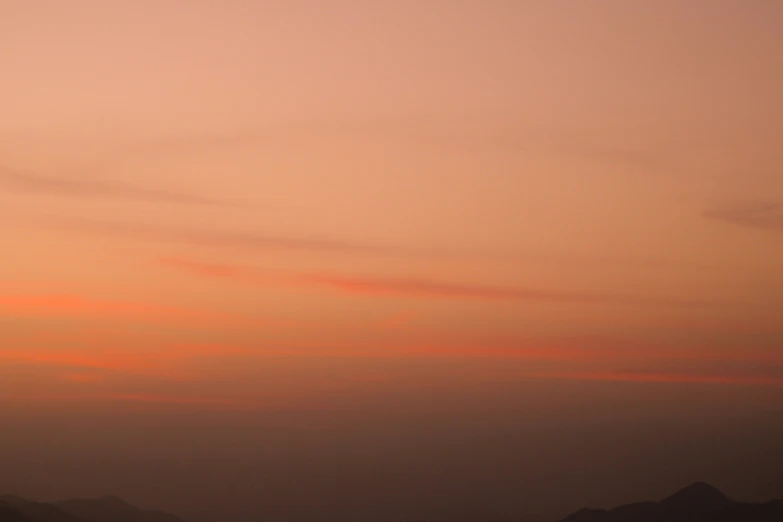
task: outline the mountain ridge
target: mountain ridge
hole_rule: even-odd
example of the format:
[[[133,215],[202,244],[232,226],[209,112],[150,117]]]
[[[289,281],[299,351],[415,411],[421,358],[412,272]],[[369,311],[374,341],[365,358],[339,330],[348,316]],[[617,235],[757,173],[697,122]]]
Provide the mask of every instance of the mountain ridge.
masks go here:
[[[696,482],[658,501],[644,501],[625,504],[608,509],[585,507],[560,520],[560,522],[783,522],[783,500],[774,500],[758,503],[739,502],[731,499],[716,488],[704,482]],[[49,503],[34,501],[14,495],[0,495],[0,522],[186,522],[175,515],[163,511],[142,509],[129,503],[116,495],[94,498],[78,498]]]
[[[49,503],[33,501],[14,495],[0,495],[0,522],[185,522],[184,520],[172,514],[157,510],[146,510],[137,507],[116,496],[109,496],[90,499],[71,499]]]
[[[704,482],[696,482],[659,501],[648,501],[625,504],[609,509],[583,508],[560,520],[560,522],[783,522],[783,500],[774,500],[762,503],[735,502],[716,488]]]

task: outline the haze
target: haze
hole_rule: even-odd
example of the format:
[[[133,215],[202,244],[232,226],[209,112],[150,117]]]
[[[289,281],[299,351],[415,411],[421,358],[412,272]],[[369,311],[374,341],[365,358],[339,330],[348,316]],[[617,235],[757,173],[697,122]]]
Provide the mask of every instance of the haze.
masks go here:
[[[783,103],[783,3],[765,0],[590,0],[249,1],[243,0],[0,0],[0,491],[44,499],[115,494],[137,503],[171,510],[196,522],[270,520],[554,520],[580,507],[660,497],[692,481],[708,481],[734,497],[751,500],[783,496],[783,300]]]

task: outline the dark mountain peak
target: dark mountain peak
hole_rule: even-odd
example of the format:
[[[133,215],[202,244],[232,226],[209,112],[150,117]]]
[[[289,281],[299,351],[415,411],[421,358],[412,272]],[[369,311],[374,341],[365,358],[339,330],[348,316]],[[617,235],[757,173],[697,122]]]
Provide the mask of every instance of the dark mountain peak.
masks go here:
[[[583,509],[562,520],[561,522],[783,522],[783,501],[775,500],[764,503],[751,503],[735,502],[714,487],[703,482],[697,482],[673,494],[660,502],[642,502],[624,505],[609,510],[593,509]]]
[[[695,482],[661,501],[662,505],[670,508],[684,506],[692,506],[696,507],[701,506],[705,507],[710,506],[721,506],[732,502],[725,494],[724,494],[716,488],[704,482]]]
[[[680,492],[705,492],[716,493],[722,495],[722,492],[715,487],[705,482],[701,481],[697,481],[680,490]]]

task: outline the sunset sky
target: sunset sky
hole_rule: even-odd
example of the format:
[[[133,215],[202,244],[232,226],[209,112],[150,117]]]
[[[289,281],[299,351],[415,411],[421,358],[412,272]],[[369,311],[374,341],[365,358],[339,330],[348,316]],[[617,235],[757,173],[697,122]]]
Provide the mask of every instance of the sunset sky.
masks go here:
[[[0,491],[44,497],[116,494],[205,520],[250,520],[261,513],[301,520],[330,509],[345,521],[362,520],[376,505],[417,506],[424,515],[482,508],[488,498],[498,517],[521,506],[532,516],[562,516],[575,507],[656,496],[694,480],[711,480],[742,497],[783,496],[783,474],[771,464],[783,449],[783,243],[783,3],[769,0],[321,0],[0,0],[0,447]]]

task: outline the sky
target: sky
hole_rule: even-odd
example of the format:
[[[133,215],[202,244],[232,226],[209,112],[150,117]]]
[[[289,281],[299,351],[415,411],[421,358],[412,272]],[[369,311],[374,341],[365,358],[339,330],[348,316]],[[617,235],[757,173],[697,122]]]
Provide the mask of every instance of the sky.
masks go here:
[[[0,0],[0,409],[0,490],[44,499],[117,494],[140,504],[170,509],[197,522],[339,518],[347,522],[449,519],[554,520],[577,508],[659,497],[703,479],[744,500],[783,497],[783,420],[783,160],[778,138],[783,132],[783,3],[767,0],[592,0],[576,3],[557,0],[288,0]]]

